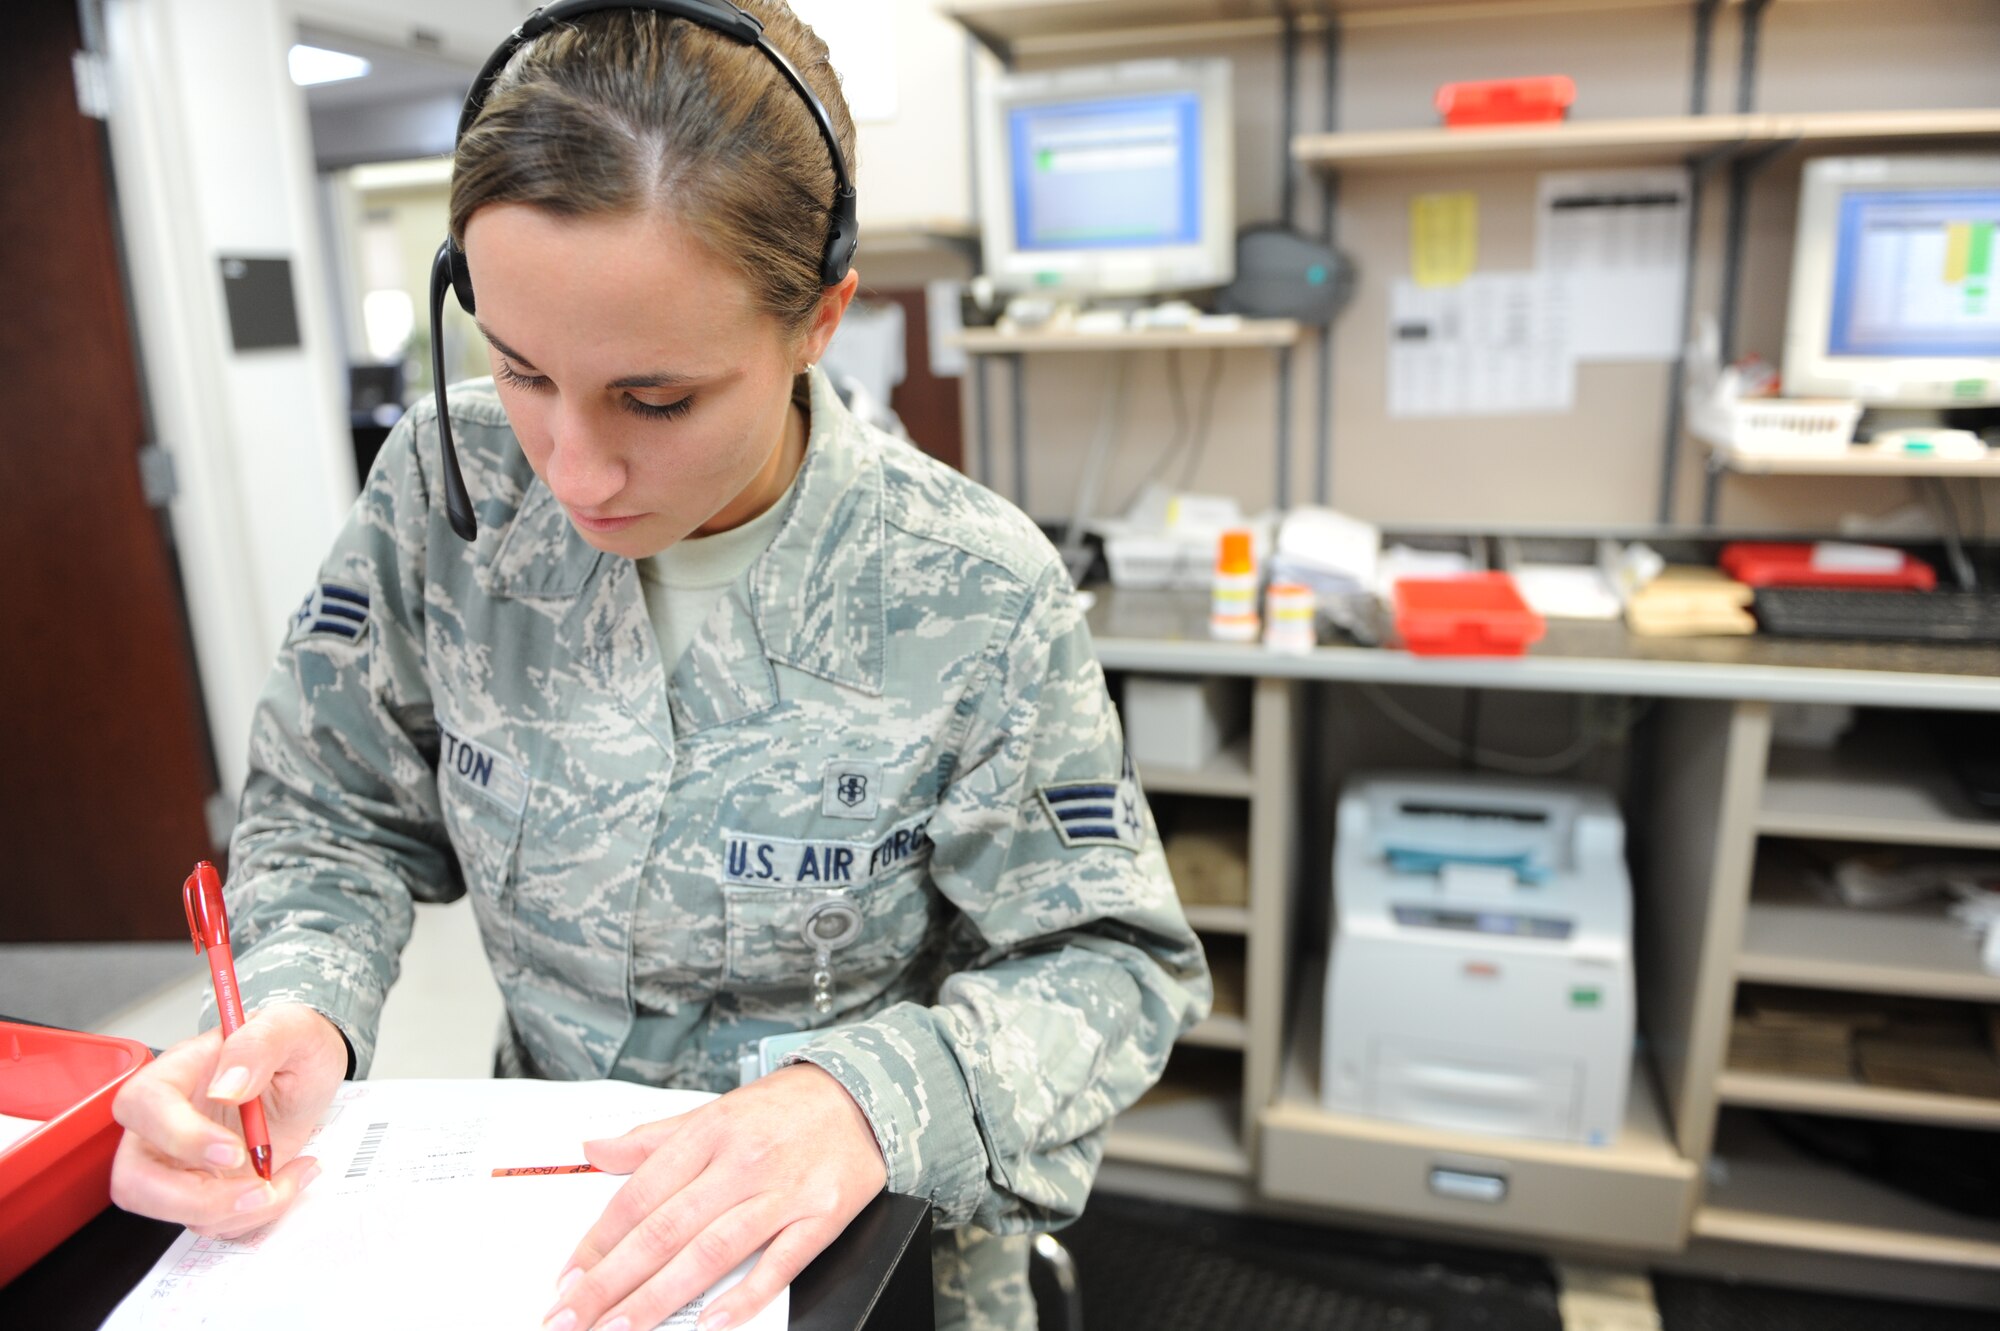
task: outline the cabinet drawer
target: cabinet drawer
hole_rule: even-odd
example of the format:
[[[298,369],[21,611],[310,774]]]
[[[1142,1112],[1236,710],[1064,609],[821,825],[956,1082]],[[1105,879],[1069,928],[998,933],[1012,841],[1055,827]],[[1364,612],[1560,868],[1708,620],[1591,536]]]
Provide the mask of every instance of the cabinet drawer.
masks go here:
[[[1261,1191],[1275,1199],[1473,1229],[1490,1229],[1619,1248],[1674,1252],[1684,1245],[1695,1190],[1696,1166],[1675,1153],[1656,1105],[1649,1078],[1634,1076],[1624,1132],[1611,1148],[1481,1136],[1324,1111],[1314,1100],[1293,1096],[1281,1099],[1264,1113],[1259,1164]]]

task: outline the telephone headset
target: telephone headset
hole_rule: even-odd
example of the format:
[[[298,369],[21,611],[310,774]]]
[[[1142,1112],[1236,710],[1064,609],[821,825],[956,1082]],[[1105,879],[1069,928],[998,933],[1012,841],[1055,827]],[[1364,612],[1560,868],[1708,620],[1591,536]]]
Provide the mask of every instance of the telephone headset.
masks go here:
[[[487,60],[472,84],[458,121],[455,142],[461,140],[478,116],[496,79],[519,49],[558,24],[590,13],[617,9],[653,12],[684,19],[762,52],[804,101],[828,147],[837,184],[829,231],[820,262],[821,285],[834,286],[845,278],[858,240],[855,191],[827,111],[788,59],[765,38],[760,20],[725,0],[561,0],[531,13]],[[469,542],[477,536],[477,523],[457,459],[446,400],[442,326],[445,292],[450,289],[467,315],[475,313],[474,292],[466,255],[449,235],[434,257],[430,294],[430,343],[438,428],[442,449],[445,502],[452,530]]]

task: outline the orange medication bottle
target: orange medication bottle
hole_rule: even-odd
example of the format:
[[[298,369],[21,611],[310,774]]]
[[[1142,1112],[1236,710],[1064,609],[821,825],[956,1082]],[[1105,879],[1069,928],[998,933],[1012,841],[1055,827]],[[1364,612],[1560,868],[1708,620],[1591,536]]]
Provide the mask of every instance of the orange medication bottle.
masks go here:
[[[1219,541],[1217,561],[1212,584],[1211,635],[1223,641],[1256,642],[1259,636],[1258,580],[1251,532],[1245,528],[1224,531]]]

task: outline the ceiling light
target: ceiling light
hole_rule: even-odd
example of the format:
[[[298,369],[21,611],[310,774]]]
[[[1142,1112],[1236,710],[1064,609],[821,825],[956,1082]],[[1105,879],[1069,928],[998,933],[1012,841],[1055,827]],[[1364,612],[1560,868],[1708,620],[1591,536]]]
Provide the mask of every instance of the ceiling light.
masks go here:
[[[290,48],[288,59],[290,78],[298,86],[309,86],[363,77],[370,72],[370,62],[365,58],[342,52],[297,43]]]

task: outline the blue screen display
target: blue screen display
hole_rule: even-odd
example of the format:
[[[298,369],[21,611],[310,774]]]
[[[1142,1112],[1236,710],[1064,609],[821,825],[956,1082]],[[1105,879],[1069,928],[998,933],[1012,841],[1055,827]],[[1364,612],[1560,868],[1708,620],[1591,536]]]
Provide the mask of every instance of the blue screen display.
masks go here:
[[[1194,244],[1200,242],[1201,118],[1199,97],[1192,92],[1173,92],[1020,107],[1008,113],[1016,248],[1025,251],[1149,247]]]
[[[2000,292],[1995,282],[2000,234],[2000,189],[1904,189],[1848,192],[1840,200],[1834,269],[1834,287],[1826,350],[1834,356],[2000,357]]]

